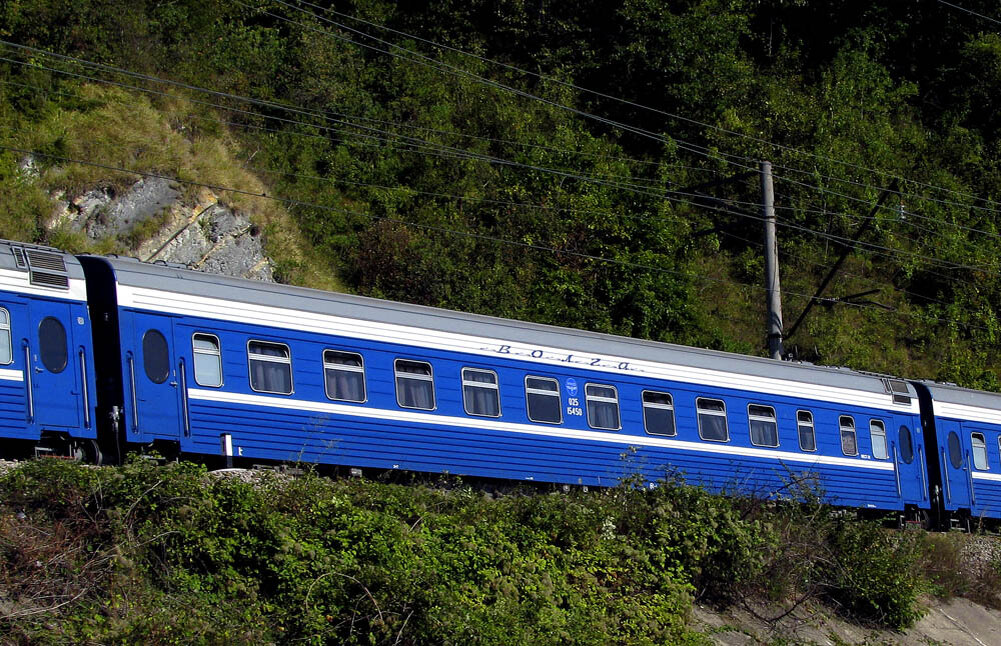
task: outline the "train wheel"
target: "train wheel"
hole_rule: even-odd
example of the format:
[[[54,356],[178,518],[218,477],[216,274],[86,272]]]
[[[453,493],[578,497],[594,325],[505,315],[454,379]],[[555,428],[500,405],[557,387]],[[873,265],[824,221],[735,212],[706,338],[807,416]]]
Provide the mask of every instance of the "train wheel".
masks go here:
[[[70,454],[73,459],[92,464],[99,465],[103,463],[103,455],[96,441],[91,439],[82,439],[72,441],[70,447]]]

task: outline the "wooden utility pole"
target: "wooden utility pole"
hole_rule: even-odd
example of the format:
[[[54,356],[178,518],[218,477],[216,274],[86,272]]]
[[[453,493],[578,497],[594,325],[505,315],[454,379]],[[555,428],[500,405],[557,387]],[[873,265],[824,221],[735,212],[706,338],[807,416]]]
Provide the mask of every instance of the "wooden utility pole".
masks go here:
[[[767,341],[769,356],[773,359],[783,359],[783,329],[779,272],[776,235],[776,219],[774,207],[774,192],[770,162],[764,160],[760,165],[760,173],[764,226],[765,268],[765,284],[767,291]]]

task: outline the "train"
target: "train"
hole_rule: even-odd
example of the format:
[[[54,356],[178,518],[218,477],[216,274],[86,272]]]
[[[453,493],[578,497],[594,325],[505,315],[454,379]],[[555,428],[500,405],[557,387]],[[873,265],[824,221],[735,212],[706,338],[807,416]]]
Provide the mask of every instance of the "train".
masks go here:
[[[480,479],[571,486],[613,486],[630,477],[652,485],[669,477],[717,491],[782,499],[806,484],[830,504],[937,525],[1001,520],[1001,395],[939,383],[721,352],[217,275],[118,256],[75,255],[48,247],[0,240],[0,443],[4,453],[31,452],[115,463],[134,450],[240,465],[296,462],[385,473],[448,474]]]

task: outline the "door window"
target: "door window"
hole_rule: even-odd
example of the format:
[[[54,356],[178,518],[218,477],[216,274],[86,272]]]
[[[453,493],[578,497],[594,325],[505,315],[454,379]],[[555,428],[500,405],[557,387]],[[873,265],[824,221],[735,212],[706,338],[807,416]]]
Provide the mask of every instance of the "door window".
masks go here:
[[[40,357],[43,364],[50,373],[60,373],[66,368],[68,359],[67,340],[66,330],[61,322],[53,317],[46,317],[39,324],[39,337]]]
[[[164,383],[169,375],[170,367],[169,355],[167,342],[162,333],[155,329],[150,329],[145,332],[142,340],[143,362],[147,377],[154,383],[159,384]]]
[[[914,453],[913,440],[910,429],[907,426],[901,425],[899,430],[900,446],[901,459],[907,464],[911,464],[914,458]]]

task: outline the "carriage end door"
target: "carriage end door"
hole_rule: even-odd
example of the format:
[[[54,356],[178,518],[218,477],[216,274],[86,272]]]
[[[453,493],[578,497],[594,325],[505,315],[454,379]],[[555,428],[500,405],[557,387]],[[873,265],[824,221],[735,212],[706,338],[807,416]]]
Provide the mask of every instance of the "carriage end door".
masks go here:
[[[177,359],[178,355],[174,347],[173,322],[169,317],[140,313],[135,313],[132,349],[126,355],[127,375],[132,393],[132,429],[138,441],[150,441],[154,439],[179,440],[182,431],[181,405],[183,379]]]

